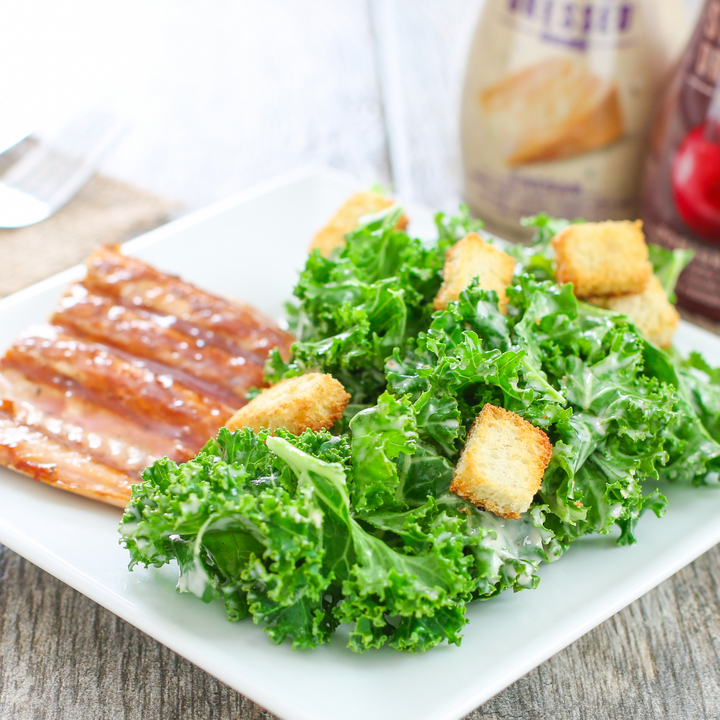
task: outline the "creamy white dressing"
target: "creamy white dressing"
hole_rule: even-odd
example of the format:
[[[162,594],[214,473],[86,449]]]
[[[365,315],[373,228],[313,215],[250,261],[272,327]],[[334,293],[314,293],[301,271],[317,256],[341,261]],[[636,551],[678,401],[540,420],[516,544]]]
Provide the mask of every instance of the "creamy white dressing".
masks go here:
[[[180,504],[180,508],[183,514],[189,515],[194,514],[200,511],[202,505],[200,501],[196,496],[192,496],[190,500]]]
[[[501,574],[510,579],[514,579],[522,587],[531,587],[533,582],[533,571],[546,556],[552,561],[558,558],[561,553],[552,543],[552,534],[533,523],[533,510],[525,514],[518,520],[505,519],[486,511],[477,510],[473,512],[475,525],[491,531],[482,542],[483,546],[494,551],[490,561],[491,567],[491,578],[499,578]],[[518,562],[527,564],[524,569],[518,570],[514,563]]]
[[[182,572],[178,580],[177,589],[181,592],[188,592],[202,599],[203,595],[208,587],[212,586],[212,582],[207,573],[200,563],[196,561],[191,568],[184,567]]]

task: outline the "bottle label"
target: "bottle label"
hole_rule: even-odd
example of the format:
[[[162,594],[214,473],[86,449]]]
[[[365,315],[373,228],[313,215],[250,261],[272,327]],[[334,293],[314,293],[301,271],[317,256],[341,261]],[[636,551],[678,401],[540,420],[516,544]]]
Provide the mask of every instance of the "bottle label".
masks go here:
[[[660,32],[653,32],[653,19],[640,2],[609,0],[574,2],[566,0],[489,0],[485,16],[477,33],[469,61],[464,92],[462,131],[467,196],[475,211],[494,220],[516,222],[519,217],[543,211],[554,215],[592,220],[625,218],[637,213],[637,188],[642,157],[646,145],[650,110],[666,60]]]
[[[619,41],[625,44],[634,41],[632,32],[637,12],[636,4],[632,2],[570,2],[566,0],[508,0],[506,17],[500,21],[510,22],[516,31],[535,37],[541,37],[543,41],[582,52],[586,52],[591,47],[614,47]]]
[[[712,96],[720,78],[720,10],[720,0],[712,0],[706,7],[700,26],[693,61],[690,67],[687,80],[688,84],[699,92],[709,97]]]

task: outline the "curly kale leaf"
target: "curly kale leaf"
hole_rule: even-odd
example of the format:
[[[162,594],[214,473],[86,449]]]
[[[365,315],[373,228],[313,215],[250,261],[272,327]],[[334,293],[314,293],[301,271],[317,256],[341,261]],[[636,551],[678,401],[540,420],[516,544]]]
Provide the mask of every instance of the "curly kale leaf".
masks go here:
[[[438,235],[437,245],[443,252],[454,243],[460,240],[468,234],[474,232],[478,232],[482,229],[484,225],[482,221],[471,216],[468,205],[460,205],[458,213],[454,215],[448,215],[442,212],[436,213],[434,220]]]
[[[353,405],[372,405],[385,388],[384,364],[395,348],[401,347],[427,325],[432,309],[432,299],[440,288],[444,249],[438,246],[429,247],[395,228],[401,209],[395,206],[370,218],[368,222],[348,235],[345,246],[331,258],[324,258],[316,251],[311,254],[294,292],[299,304],[293,320],[297,340],[292,349],[292,361],[286,365],[274,351],[266,367],[266,375],[269,382],[311,371],[329,372],[345,386],[352,396]]]
[[[131,563],[160,566],[176,560],[180,571],[178,591],[193,593],[206,602],[223,599],[230,619],[250,616],[278,643],[289,639],[297,649],[327,643],[340,622],[352,623],[349,646],[359,652],[386,644],[405,651],[423,651],[441,642],[460,643],[467,601],[492,596],[508,586],[518,590],[537,585],[537,566],[558,551],[539,513],[523,521],[501,521],[442,490],[415,509],[401,510],[395,505],[356,515],[348,492],[349,450],[346,441],[334,439],[327,433],[306,433],[298,439],[284,432],[275,437],[243,430],[232,433],[224,429],[195,459],[180,466],[163,459],[146,471],[143,484],[137,487],[121,523],[122,542],[131,553]],[[356,479],[383,455],[385,462],[407,457],[412,445],[404,442],[400,427],[391,427],[393,418],[407,418],[408,406],[387,398],[376,424],[382,438],[352,470]],[[400,460],[401,476],[406,476],[406,464]]]
[[[687,266],[694,256],[694,251],[686,249],[679,249],[669,250],[653,244],[648,244],[649,258],[653,266],[653,271],[660,281],[662,286],[671,302],[676,302],[676,298],[674,290],[678,279],[683,269]]]
[[[698,352],[692,352],[687,359],[678,363],[677,371],[686,389],[687,398],[698,417],[711,437],[720,439],[720,369],[710,367]]]
[[[157,462],[145,471],[143,484],[135,487],[120,528],[124,544],[131,554],[131,567],[137,563],[159,567],[175,559],[181,571],[177,590],[193,593],[206,602],[222,597],[231,620],[250,615],[257,622],[262,622],[275,643],[290,638],[295,647],[310,647],[328,641],[337,624],[328,608],[327,597],[339,592],[340,575],[348,569],[339,544],[328,544],[324,535],[324,500],[308,483],[302,484],[289,464],[267,449],[266,442],[284,442],[310,458],[306,451],[313,453],[315,466],[344,480],[349,457],[347,440],[332,437],[328,432],[306,433],[298,438],[283,432],[279,438],[268,438],[266,431],[256,436],[248,429],[232,433],[222,428],[216,440],[210,441],[195,459],[180,466],[166,459]]]

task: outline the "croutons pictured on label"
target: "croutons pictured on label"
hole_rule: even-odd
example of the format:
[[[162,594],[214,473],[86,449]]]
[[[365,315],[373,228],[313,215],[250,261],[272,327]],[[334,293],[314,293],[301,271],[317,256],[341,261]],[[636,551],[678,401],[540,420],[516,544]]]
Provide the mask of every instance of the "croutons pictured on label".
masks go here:
[[[625,132],[618,85],[595,74],[583,62],[560,56],[538,62],[510,74],[483,90],[478,98],[485,115],[499,138],[506,139],[501,146],[506,154],[506,162],[511,166],[557,159],[582,153],[605,146],[619,139]]]
[[[612,297],[589,297],[589,303],[627,315],[648,340],[663,348],[668,348],[672,343],[673,336],[679,322],[680,317],[676,309],[670,302],[658,278],[653,274],[642,292],[635,294]]]
[[[443,283],[434,301],[434,310],[444,309],[449,302],[458,300],[461,293],[470,283],[477,276],[479,288],[487,290],[493,290],[498,294],[500,311],[504,313],[507,302],[505,291],[514,274],[515,262],[512,257],[486,242],[476,233],[470,233],[447,251],[443,271]]]
[[[246,405],[238,410],[225,425],[232,430],[244,427],[251,427],[256,432],[263,428],[267,428],[274,432],[280,428],[285,428],[294,434],[299,435],[307,429],[316,431],[329,428],[341,417],[350,397],[341,383],[328,374],[311,373],[301,376],[285,379],[264,390]]]
[[[323,256],[328,257],[333,250],[344,245],[346,235],[355,229],[359,221],[363,216],[376,213],[393,205],[396,201],[379,193],[370,191],[354,193],[338,210],[326,226],[321,229],[314,237],[308,250],[318,249]],[[406,228],[408,221],[407,217],[403,215],[397,222],[396,228],[401,230]]]
[[[552,445],[544,432],[516,414],[487,403],[474,422],[456,467],[450,491],[485,509],[503,517],[516,519],[527,510],[540,487],[545,470],[552,456]]]
[[[648,258],[648,249],[642,229],[642,222],[638,220],[572,224],[556,235],[551,241],[556,255],[556,276],[559,283],[573,283],[575,295],[579,298],[588,298],[592,296],[608,296],[641,293],[652,274],[652,266]]]

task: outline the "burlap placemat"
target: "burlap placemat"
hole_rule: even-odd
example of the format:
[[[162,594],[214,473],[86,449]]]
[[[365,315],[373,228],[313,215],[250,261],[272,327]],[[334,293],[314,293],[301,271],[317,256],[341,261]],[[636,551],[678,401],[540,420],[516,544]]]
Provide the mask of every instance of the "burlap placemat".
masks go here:
[[[0,298],[81,262],[99,245],[109,243],[120,243],[162,224],[179,211],[180,205],[122,182],[102,176],[96,175],[67,205],[46,221],[21,229],[0,229]]]

